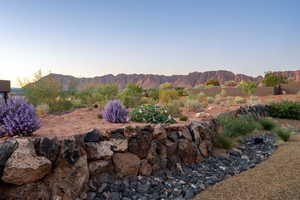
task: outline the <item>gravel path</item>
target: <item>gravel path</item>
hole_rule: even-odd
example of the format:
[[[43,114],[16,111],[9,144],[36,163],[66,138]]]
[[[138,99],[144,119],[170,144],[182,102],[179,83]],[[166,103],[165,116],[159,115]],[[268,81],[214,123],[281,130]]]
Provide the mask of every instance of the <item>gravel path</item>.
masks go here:
[[[300,200],[300,134],[292,136],[291,141],[281,145],[275,153],[267,160],[254,168],[244,172],[239,175],[227,179],[214,185],[198,195],[192,200]]]

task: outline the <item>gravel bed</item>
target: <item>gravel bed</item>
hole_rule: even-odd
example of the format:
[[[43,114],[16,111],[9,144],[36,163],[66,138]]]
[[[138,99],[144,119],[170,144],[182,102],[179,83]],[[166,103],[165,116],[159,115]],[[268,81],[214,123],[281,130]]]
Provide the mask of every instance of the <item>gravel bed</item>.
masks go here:
[[[265,160],[275,151],[277,147],[275,143],[276,137],[272,134],[266,133],[261,135],[247,138],[242,140],[240,146],[229,151],[226,156],[212,156],[204,161],[187,166],[180,167],[179,165],[177,169],[169,170],[161,170],[148,177],[141,177],[143,176],[120,179],[115,178],[113,174],[105,173],[95,177],[89,182],[89,186],[90,190],[87,194],[87,200],[103,200],[107,199],[114,200],[125,200],[170,199],[182,200],[183,199],[190,199],[197,194],[203,191],[209,186],[221,181],[230,176],[236,175],[248,169],[253,168],[259,163]]]

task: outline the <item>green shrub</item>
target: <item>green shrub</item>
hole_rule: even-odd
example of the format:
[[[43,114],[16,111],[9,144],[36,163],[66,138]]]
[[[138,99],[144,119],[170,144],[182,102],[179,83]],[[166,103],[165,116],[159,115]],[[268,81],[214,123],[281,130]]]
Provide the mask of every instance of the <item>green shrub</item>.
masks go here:
[[[290,139],[291,133],[292,132],[290,129],[286,128],[283,128],[281,127],[274,130],[274,131],[278,136],[279,137],[284,141],[288,141]]]
[[[40,104],[42,105],[38,105],[36,108],[36,112],[39,117],[43,116],[49,113],[49,105],[47,104]]]
[[[287,77],[286,77],[282,74],[281,73],[267,72],[265,75],[263,82],[263,84],[267,87],[274,87],[282,83],[287,83]]]
[[[220,82],[217,80],[208,80],[206,83],[207,86],[220,86]]]
[[[180,117],[182,115],[182,111],[180,109],[181,102],[177,100],[176,100],[174,101],[173,101],[169,103],[165,106],[165,108],[169,114],[173,117]]]
[[[174,85],[173,84],[169,82],[166,82],[162,84],[159,86],[159,89],[174,89]]]
[[[239,84],[235,81],[227,81],[223,84],[226,86],[230,87],[234,87],[238,85]]]
[[[216,146],[220,148],[229,149],[233,147],[233,139],[229,137],[222,133],[218,133],[216,137]]]
[[[276,127],[276,123],[272,120],[269,118],[263,118],[258,121],[263,128],[264,130],[268,130],[268,131],[272,130]]]
[[[234,97],[230,96],[228,96],[226,100],[228,105],[232,105],[234,102]]]
[[[209,104],[214,103],[215,99],[214,97],[208,96],[207,99],[207,101]]]
[[[167,111],[167,110],[155,105],[142,105],[141,107],[135,108],[131,114],[131,120],[136,122],[149,123],[155,124],[164,123],[175,123],[176,121]]]
[[[73,108],[73,104],[69,101],[63,98],[59,98],[54,101],[51,101],[49,104],[49,113],[58,114],[65,112],[71,111]]]
[[[125,107],[129,108],[133,108],[138,106],[142,104],[142,97],[144,96],[144,92],[143,88],[137,85],[136,85],[129,83],[125,89],[120,93],[120,99],[122,103],[123,103]]]
[[[257,87],[257,83],[253,82],[249,82],[243,81],[241,82],[240,82],[239,86],[238,86],[241,90],[245,92],[249,95],[251,95],[256,91]]]
[[[278,118],[282,118],[299,120],[300,118],[300,103],[294,101],[290,101],[286,100],[284,101],[270,104],[270,113],[272,117]]]
[[[235,97],[234,101],[239,104],[243,104],[246,103],[246,99],[242,97],[238,96],[236,97]]]
[[[180,121],[188,121],[188,117],[186,116],[182,116],[178,119],[180,119]]]
[[[174,100],[178,99],[178,94],[176,90],[174,89],[161,89],[159,92],[159,101],[162,103],[167,104]]]
[[[177,90],[178,96],[188,96],[189,95],[187,91],[182,87],[175,87],[176,92]]]
[[[300,90],[299,90],[296,95],[299,97],[300,97]]]
[[[187,101],[186,99],[185,106],[186,107],[188,111],[193,112],[202,112],[203,110],[203,106],[198,102],[200,101],[194,100],[188,99]]]
[[[225,113],[220,115],[219,115],[217,119],[222,126],[224,130],[224,134],[229,137],[235,137],[245,135],[252,132],[258,127],[257,123],[252,117],[248,116],[245,116],[235,117],[231,114]]]
[[[157,88],[150,88],[149,90],[148,88],[148,92],[149,98],[150,96],[153,100],[157,101],[159,98],[159,89]]]
[[[261,102],[259,98],[255,96],[250,96],[250,97],[247,102],[249,105],[254,105],[261,104]]]
[[[225,97],[227,94],[226,90],[224,89],[222,89],[219,95],[222,97]]]

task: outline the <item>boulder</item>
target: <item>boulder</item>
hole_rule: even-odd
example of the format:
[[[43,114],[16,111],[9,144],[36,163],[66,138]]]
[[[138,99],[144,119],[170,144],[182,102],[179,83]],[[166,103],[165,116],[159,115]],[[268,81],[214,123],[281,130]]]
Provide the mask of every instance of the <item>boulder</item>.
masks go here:
[[[49,187],[51,194],[52,198],[67,200],[73,200],[80,196],[80,195],[85,189],[85,187],[89,179],[89,170],[87,160],[87,155],[82,149],[80,152],[79,158],[74,164],[70,164],[67,160],[63,159],[59,160],[58,167],[54,168],[53,172],[46,177],[43,181]]]
[[[46,157],[48,159],[54,163],[57,159],[60,152],[60,146],[58,141],[56,138],[50,139],[46,137],[41,137],[43,138],[36,139],[34,143],[35,143],[35,148],[37,155]]]
[[[107,161],[109,160],[99,160],[95,161],[89,162],[89,169],[90,175],[93,175],[105,172],[112,171],[113,171],[113,167],[112,162],[111,160]]]
[[[152,172],[152,167],[148,162],[147,160],[142,160],[141,163],[140,167],[139,174],[145,176],[150,176]]]
[[[100,130],[94,129],[92,130],[87,133],[86,134],[84,137],[84,142],[99,142],[102,138],[103,140],[103,134],[99,131]]]
[[[167,132],[165,128],[162,124],[159,124],[155,126],[154,129],[153,134],[153,138],[157,139],[158,140],[162,140],[167,138]]]
[[[141,130],[139,134],[137,136],[130,138],[128,146],[128,151],[137,155],[142,159],[143,159],[147,156],[147,152],[148,152],[151,145],[152,137],[152,133],[148,131]]]
[[[124,135],[129,138],[133,137],[138,135],[138,132],[136,127],[129,126],[125,126],[124,129]]]
[[[137,176],[138,174],[139,169],[140,165],[140,161],[139,157],[134,154],[130,153],[115,153],[113,157],[113,161],[115,168],[115,169],[119,176],[123,177],[124,176]]]
[[[85,148],[87,152],[88,160],[96,160],[105,159],[107,160],[111,158],[113,154],[112,148],[113,144],[112,142],[108,141],[103,141],[99,143],[91,142],[89,142],[85,144]]]
[[[203,142],[199,145],[199,149],[203,157],[208,157],[209,155],[208,145],[210,145],[208,143],[204,141],[205,142]]]
[[[2,178],[4,182],[13,184],[17,185],[21,185],[34,182],[42,178],[50,172],[52,164],[46,157],[37,156],[34,147],[33,143],[27,139],[17,139],[18,147],[7,161]]]
[[[186,139],[190,141],[194,141],[193,140],[191,133],[187,127],[185,126],[183,126],[178,129],[179,135],[180,137],[184,137]]]
[[[116,152],[123,152],[127,150],[128,148],[128,141],[127,139],[123,139],[114,138],[110,139],[110,141],[111,142],[113,146],[112,145],[112,150]]]
[[[201,155],[196,145],[193,143],[187,140],[180,140],[178,144],[178,154],[182,161],[182,163],[186,164],[190,164],[196,162],[202,161],[204,159]]]
[[[9,140],[0,143],[0,178],[2,177],[4,168],[7,161],[12,154],[16,149],[18,145],[16,140]]]

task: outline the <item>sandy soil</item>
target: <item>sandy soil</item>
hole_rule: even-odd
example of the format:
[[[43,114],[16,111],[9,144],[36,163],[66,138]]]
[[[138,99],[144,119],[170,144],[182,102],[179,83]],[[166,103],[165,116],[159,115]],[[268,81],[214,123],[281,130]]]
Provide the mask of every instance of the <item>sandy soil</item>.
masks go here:
[[[291,141],[281,144],[276,152],[270,158],[253,169],[244,172],[237,176],[231,177],[209,188],[205,191],[194,198],[193,200],[300,200],[300,192],[299,188],[300,184],[300,135],[298,134],[292,136]],[[299,121],[284,120],[280,120],[281,123],[293,125],[295,128],[300,129],[300,125]]]
[[[65,114],[61,115],[47,115],[41,118],[42,123],[42,127],[37,131],[34,134],[40,135],[55,136],[59,137],[81,133],[84,133],[92,129],[96,128],[102,130],[107,130],[119,128],[129,125],[134,126],[139,126],[144,124],[131,122],[123,124],[115,124],[107,122],[102,119],[100,119],[96,116],[100,113],[99,109],[84,108],[82,109],[78,109],[70,113]],[[234,104],[229,106],[215,105],[211,105],[204,111],[213,116],[216,116],[221,113],[237,109],[241,105],[237,104]],[[268,103],[271,97],[274,101],[286,100],[284,99],[295,100],[300,101],[300,98],[295,95],[282,95],[280,96],[273,96],[259,97],[262,103]],[[198,120],[200,119],[195,117],[195,113],[183,111],[183,114],[188,116],[190,121],[193,120]],[[188,122],[181,122],[178,120],[179,125],[180,124],[190,123]]]

